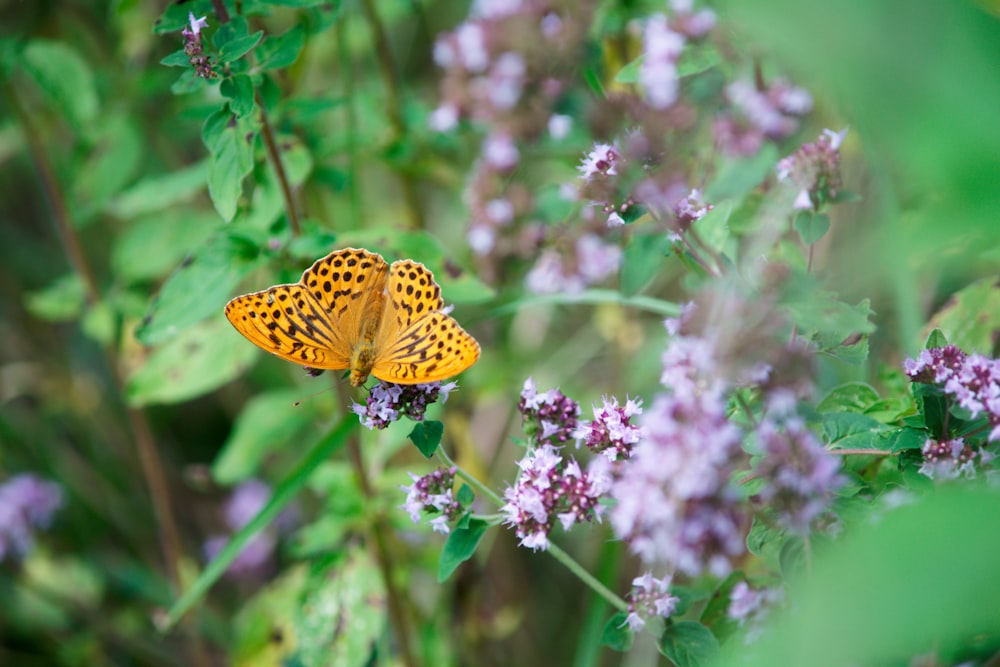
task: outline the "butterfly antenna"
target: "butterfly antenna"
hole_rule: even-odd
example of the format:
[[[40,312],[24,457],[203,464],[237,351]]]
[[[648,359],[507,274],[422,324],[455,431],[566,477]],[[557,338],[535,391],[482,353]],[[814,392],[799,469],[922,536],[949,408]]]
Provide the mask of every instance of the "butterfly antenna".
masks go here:
[[[311,394],[302,399],[294,401],[293,407],[298,407],[307,400],[314,398],[324,393],[332,390],[332,387],[327,387]]]

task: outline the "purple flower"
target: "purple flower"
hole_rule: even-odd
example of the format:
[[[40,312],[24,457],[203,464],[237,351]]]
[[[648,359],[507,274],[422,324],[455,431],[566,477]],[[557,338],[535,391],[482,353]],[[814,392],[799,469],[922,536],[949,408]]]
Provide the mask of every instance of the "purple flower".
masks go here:
[[[760,90],[751,82],[744,80],[735,81],[726,87],[726,95],[732,106],[732,111],[719,116],[712,126],[717,143],[729,153],[737,155],[751,155],[759,150],[765,139],[778,140],[788,137],[798,129],[799,124],[796,117],[804,115],[812,109],[812,98],[806,90],[791,86],[788,82],[778,79],[768,89]]]
[[[548,548],[548,537],[556,520],[568,531],[577,522],[599,520],[603,509],[598,503],[599,497],[608,490],[599,480],[582,471],[574,458],[563,459],[556,447],[546,444],[529,451],[518,463],[520,471],[516,484],[506,490],[504,496],[507,502],[500,510],[506,516],[504,523],[514,528],[521,545],[535,550]]]
[[[672,577],[668,576],[661,579],[654,578],[649,571],[634,579],[632,583],[633,587],[627,597],[628,607],[629,612],[626,621],[633,632],[639,632],[645,625],[648,618],[655,616],[667,618],[673,613],[680,598],[670,594],[670,586]]]
[[[945,347],[924,350],[917,360],[908,359],[903,366],[912,381],[938,385],[946,395],[952,398],[963,408],[969,411],[974,419],[984,414],[992,428],[987,439],[992,442],[1000,439],[1000,363],[996,360],[978,354],[968,355],[956,347],[951,345]]]
[[[492,133],[483,141],[482,153],[486,163],[497,170],[506,171],[511,169],[518,164],[520,157],[519,150],[509,135],[498,133]]]
[[[971,479],[976,476],[977,466],[981,466],[993,460],[996,455],[982,449],[974,448],[959,438],[949,440],[937,441],[929,438],[921,450],[925,459],[917,472],[937,481],[959,479],[957,478]]]
[[[705,203],[701,189],[692,189],[689,194],[676,202],[673,207],[673,212],[676,219],[677,225],[680,231],[685,231],[690,228],[693,223],[702,218],[715,206]]]
[[[453,488],[456,469],[439,468],[433,472],[423,476],[418,476],[408,473],[413,481],[412,485],[399,487],[407,493],[406,502],[400,507],[407,511],[414,523],[419,523],[421,515],[425,513],[435,515],[430,523],[434,531],[447,535],[450,531],[449,523],[458,517],[462,510],[461,506],[453,496]]]
[[[658,110],[663,110],[673,105],[677,98],[679,87],[679,80],[676,64],[683,50],[685,42],[684,36],[669,29],[666,16],[658,14],[653,16],[647,21],[643,37],[643,51],[644,59],[640,67],[639,78],[646,100],[651,107]]]
[[[235,578],[257,578],[267,575],[274,565],[274,556],[279,534],[290,529],[295,522],[295,511],[289,508],[281,513],[274,523],[259,531],[248,540],[239,554],[232,562],[225,575]],[[250,479],[239,484],[232,492],[223,506],[223,520],[230,533],[234,533],[246,526],[267,504],[272,494],[270,487],[265,483],[256,479]],[[231,539],[229,535],[217,534],[206,540],[203,546],[203,552],[207,560],[213,560]]]
[[[518,407],[521,414],[524,431],[537,444],[560,445],[574,437],[580,413],[579,404],[554,388],[542,393],[538,392],[533,380],[530,376],[524,383]]]
[[[795,209],[818,209],[821,204],[837,196],[842,184],[839,164],[840,160],[839,148],[846,133],[846,129],[839,134],[826,129],[816,142],[803,145],[793,154],[779,161],[776,168],[779,181],[788,181],[800,189],[794,205]]]
[[[457,388],[457,382],[442,383],[438,382],[404,385],[380,381],[377,385],[372,388],[364,404],[352,403],[352,409],[359,417],[362,425],[371,430],[383,429],[393,422],[405,416],[414,421],[422,421],[428,406],[440,399],[443,405],[446,401],[449,393]]]
[[[589,285],[600,282],[616,272],[620,265],[622,253],[620,248],[616,245],[604,243],[597,235],[586,234],[578,238],[574,246],[575,254],[571,257],[563,257],[555,250],[550,248],[543,251],[536,263],[525,278],[526,287],[532,292],[540,294],[551,294],[555,293],[574,294],[581,292]]]
[[[762,625],[772,608],[782,603],[784,599],[783,588],[764,588],[756,591],[744,581],[740,581],[733,588],[730,594],[730,604],[727,612],[729,617],[738,622],[741,627],[748,627],[745,639],[746,643],[750,643],[759,636],[762,631]]]
[[[826,511],[836,491],[845,481],[840,474],[840,461],[828,452],[800,419],[793,417],[777,422],[771,416],[757,427],[757,437],[763,459],[755,467],[756,475],[765,482],[759,493],[760,500],[776,513],[778,521],[782,526],[800,535],[808,534],[811,524]]]
[[[621,160],[621,156],[616,146],[611,144],[595,144],[593,150],[586,154],[578,170],[582,179],[591,180],[596,178],[617,175],[616,164]]]
[[[619,405],[617,398],[603,398],[603,406],[593,408],[594,420],[588,423],[583,424],[576,429],[574,436],[593,452],[602,454],[610,461],[625,460],[631,458],[633,447],[642,436],[642,430],[638,425],[633,423],[632,417],[642,414],[642,400],[627,399],[624,406]]]
[[[34,543],[35,530],[48,528],[56,511],[61,507],[63,500],[63,493],[60,486],[29,473],[16,475],[0,485],[0,561],[9,556],[18,560],[30,551]]]
[[[206,79],[212,79],[218,76],[211,61],[210,57],[204,54],[201,31],[208,26],[206,17],[195,18],[193,13],[189,13],[189,26],[181,31],[184,38],[184,51],[197,76]]]

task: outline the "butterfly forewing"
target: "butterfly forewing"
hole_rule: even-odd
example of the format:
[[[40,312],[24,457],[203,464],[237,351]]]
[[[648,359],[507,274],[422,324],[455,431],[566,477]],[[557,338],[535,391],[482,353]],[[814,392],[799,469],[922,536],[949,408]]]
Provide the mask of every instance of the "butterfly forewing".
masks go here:
[[[302,274],[301,283],[321,306],[331,329],[339,333],[350,350],[360,341],[366,322],[377,323],[383,309],[384,289],[389,266],[380,255],[361,249],[347,248],[335,252],[317,261]]]
[[[393,262],[386,288],[385,312],[376,342],[377,357],[371,374],[382,380],[406,384],[430,382],[443,379],[461,372],[470,366],[478,359],[480,351],[478,343],[452,318],[442,312],[443,302],[440,289],[429,270],[421,264],[408,260]]]
[[[343,338],[322,316],[322,307],[301,284],[275,286],[267,290],[236,297],[228,303],[225,309],[226,316],[236,329],[249,340],[266,351],[293,362],[310,367],[333,370],[346,369],[349,365],[350,350]]]

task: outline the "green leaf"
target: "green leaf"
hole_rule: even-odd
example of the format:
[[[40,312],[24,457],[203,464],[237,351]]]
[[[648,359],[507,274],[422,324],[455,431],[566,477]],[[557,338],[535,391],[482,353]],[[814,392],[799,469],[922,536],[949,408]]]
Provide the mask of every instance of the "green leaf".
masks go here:
[[[821,415],[821,423],[825,442],[835,449],[878,449],[878,432],[885,430],[886,426],[874,419],[865,415],[848,412],[830,412]]]
[[[720,167],[715,178],[708,186],[705,191],[706,200],[710,202],[718,202],[724,199],[730,198],[738,200],[765,181],[774,171],[778,156],[776,147],[771,144],[767,144],[755,155],[750,157],[736,160],[727,160]]]
[[[784,541],[784,532],[779,529],[773,527],[766,522],[755,516],[753,519],[751,529],[747,536],[746,541],[748,551],[757,556],[767,564],[769,568],[775,571],[779,570],[779,560],[781,547]]]
[[[254,88],[250,77],[245,74],[238,74],[223,80],[220,85],[220,94],[230,99],[229,108],[236,116],[241,118],[251,113],[255,109]]]
[[[24,304],[28,311],[37,318],[52,322],[66,322],[76,320],[82,313],[86,303],[86,291],[84,283],[76,273],[70,273],[55,279],[47,288],[27,293],[24,297]]]
[[[677,667],[698,667],[708,664],[715,659],[719,651],[719,642],[709,629],[700,623],[691,621],[681,621],[668,625],[661,636],[658,645],[660,652],[674,662]]]
[[[209,160],[204,160],[190,166],[162,174],[146,177],[119,195],[109,204],[108,211],[114,216],[125,219],[163,210],[173,206],[193,199],[205,186],[209,168]]]
[[[214,314],[220,314],[242,278],[257,265],[259,251],[257,247],[233,234],[225,232],[216,235],[200,248],[168,278],[150,307],[149,313],[135,333],[142,344],[153,345],[169,340],[185,329]]]
[[[622,264],[621,281],[621,290],[627,296],[635,295],[655,277],[657,273],[663,269],[666,262],[666,257],[671,248],[671,244],[665,233],[660,233],[649,235],[635,235],[625,250]]]
[[[804,554],[804,544],[802,539],[797,536],[791,536],[783,543],[779,557],[780,569],[783,577],[787,580],[801,574],[804,570],[805,561]]]
[[[65,117],[78,133],[86,131],[97,116],[99,104],[93,73],[88,63],[72,48],[63,42],[36,39],[29,42],[21,52],[20,65]]]
[[[952,344],[969,353],[978,353],[992,356],[993,345],[1000,327],[1000,290],[997,286],[997,277],[993,276],[975,282],[956,292],[944,307],[932,317],[929,324],[942,332]]]
[[[944,347],[948,345],[947,339],[943,332],[936,327],[928,336],[925,343],[924,349],[932,349]]]
[[[170,67],[187,67],[190,63],[190,57],[185,53],[184,49],[180,49],[161,59],[160,64]]]
[[[427,458],[431,458],[439,446],[443,433],[444,428],[442,422],[431,420],[427,420],[416,423],[413,429],[408,436],[421,453]]]
[[[603,627],[600,644],[608,647],[615,651],[626,652],[630,650],[635,638],[635,632],[630,629],[626,622],[628,614],[624,612],[619,612],[612,616]]]
[[[689,43],[684,49],[677,65],[677,75],[681,78],[704,72],[722,63],[723,59],[717,48],[710,41]]]
[[[263,31],[261,30],[253,34],[237,38],[227,42],[219,49],[219,59],[220,63],[229,63],[242,57],[254,48],[261,40],[263,36]]]
[[[295,446],[294,440],[319,418],[319,408],[313,401],[298,403],[305,393],[299,389],[288,389],[259,394],[249,401],[238,415],[232,432],[212,465],[212,477],[220,485],[231,485],[260,473],[264,460],[273,453]]]
[[[800,210],[795,216],[793,224],[795,229],[799,234],[804,244],[808,246],[817,243],[826,233],[830,227],[830,221],[827,215],[823,214],[817,214],[807,210]]]
[[[456,497],[456,499],[460,506],[464,508],[471,506],[475,499],[475,493],[469,485],[464,484],[460,487]]]
[[[895,453],[907,450],[912,450],[921,449],[927,441],[927,433],[924,429],[908,428],[900,428],[889,432],[880,434],[880,448],[886,448]]]
[[[596,289],[589,289],[577,294],[534,295],[522,297],[488,312],[488,317],[497,317],[517,312],[529,307],[543,305],[564,305],[569,306],[585,304],[590,305],[612,303],[647,311],[664,317],[677,317],[681,311],[680,305],[655,298],[641,295],[625,297],[615,290]]]
[[[489,526],[484,520],[472,518],[465,527],[457,527],[451,531],[444,546],[440,557],[438,571],[438,583],[446,581],[461,563],[472,557],[482,537]]]
[[[254,162],[254,138],[258,127],[251,120],[252,116],[239,118],[223,108],[206,119],[203,129],[203,140],[211,152],[208,178],[209,192],[216,209],[225,221],[231,221],[236,213],[238,200],[242,192],[242,183],[245,176],[251,172]]]
[[[721,253],[727,241],[730,237],[728,222],[733,209],[732,201],[724,201],[717,205],[700,219],[694,222],[693,227],[707,245],[712,249]]]
[[[640,71],[645,59],[645,54],[639,56],[624,66],[615,77],[614,82],[624,84],[637,84],[639,81]]]
[[[352,415],[341,420],[330,433],[313,444],[300,462],[274,490],[273,494],[261,511],[233,536],[212,562],[208,564],[192,585],[182,594],[168,611],[165,619],[164,630],[174,625],[188,611],[203,598],[211,587],[222,575],[254,535],[271,523],[307,482],[313,471],[343,445],[352,431],[358,427],[358,420]]]
[[[185,257],[204,244],[218,231],[220,220],[214,212],[194,210],[179,206],[142,217],[127,226],[112,240],[111,263],[116,277],[127,284],[161,279],[178,266]]]
[[[982,603],[1000,596],[1000,570],[996,566],[996,554],[1000,552],[1000,496],[996,489],[941,484],[915,502],[880,512],[878,522],[858,521],[828,548],[814,551],[810,571],[787,588],[792,595],[787,613],[773,615],[762,633],[753,643],[729,642],[718,664],[725,667],[814,664],[807,656],[821,656],[818,665],[874,665],[905,664],[908,657],[932,651],[941,656],[967,645],[981,632],[994,636],[1000,624],[1000,613],[995,605]]]
[[[256,348],[241,337],[222,316],[220,311],[219,316],[170,337],[168,342],[154,351],[140,368],[132,374],[127,383],[126,392],[128,403],[132,406],[178,403],[206,394],[241,375],[256,359]]]
[[[304,8],[320,6],[328,3],[330,0],[260,0],[266,4],[280,6]]]
[[[870,407],[876,404],[880,399],[878,392],[868,384],[863,382],[849,382],[831,389],[815,408],[820,413],[831,412],[852,412],[863,413]]]
[[[294,63],[298,58],[304,46],[305,34],[304,28],[300,23],[279,36],[270,36],[263,41],[256,53],[259,67],[264,70],[272,70],[286,67]]]

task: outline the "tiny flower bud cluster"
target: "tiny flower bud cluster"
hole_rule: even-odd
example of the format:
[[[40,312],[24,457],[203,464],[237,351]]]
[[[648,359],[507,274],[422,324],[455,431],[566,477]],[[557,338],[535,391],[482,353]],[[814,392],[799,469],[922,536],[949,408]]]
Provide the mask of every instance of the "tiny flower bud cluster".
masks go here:
[[[522,546],[544,550],[548,548],[548,537],[557,518],[567,531],[577,522],[599,520],[603,509],[597,502],[606,489],[600,478],[594,478],[581,470],[579,464],[572,457],[564,459],[556,447],[546,444],[529,451],[518,463],[520,473],[516,483],[505,491],[506,504],[500,510],[506,517],[504,523],[514,528]]]
[[[702,193],[701,189],[692,189],[690,193],[676,202],[672,208],[676,220],[676,224],[678,231],[683,232],[690,228],[696,221],[704,217],[714,206],[705,202]]]
[[[19,560],[33,548],[35,530],[48,528],[56,511],[62,504],[63,498],[62,489],[58,484],[44,480],[32,474],[19,474],[0,484],[0,561],[7,557]]]
[[[717,118],[713,126],[716,143],[731,155],[753,155],[760,149],[765,139],[780,140],[788,137],[799,128],[798,118],[811,111],[813,103],[808,91],[793,86],[783,79],[775,80],[766,90],[760,90],[751,82],[744,80],[735,81],[727,86],[726,95],[734,110]]]
[[[610,461],[625,460],[631,458],[634,445],[641,439],[642,428],[632,422],[632,417],[642,413],[642,400],[627,399],[624,406],[619,405],[617,398],[603,398],[603,406],[593,408],[594,420],[579,426],[574,434],[578,441],[582,441],[592,452],[601,454]]]
[[[196,75],[204,79],[212,79],[218,76],[212,64],[210,57],[204,54],[201,30],[208,26],[207,17],[195,18],[193,13],[189,13],[189,26],[181,31],[184,38],[184,51],[195,71]]]
[[[458,518],[462,510],[461,505],[453,496],[453,487],[456,470],[454,467],[449,469],[439,468],[433,472],[423,476],[417,476],[409,473],[413,483],[409,486],[401,486],[402,490],[407,492],[406,502],[401,506],[409,515],[414,522],[418,524],[422,513],[437,515],[429,523],[434,531],[444,534],[450,533],[449,523]]]
[[[779,523],[785,528],[801,535],[808,535],[812,523],[826,511],[836,491],[845,482],[839,472],[841,463],[829,453],[798,417],[787,417],[778,422],[770,416],[757,427],[757,438],[763,458],[755,469],[757,476],[765,482],[758,494],[762,502],[776,512]]]
[[[580,237],[573,246],[574,254],[569,257],[565,257],[552,247],[543,251],[536,263],[526,276],[525,283],[528,290],[537,294],[549,294],[556,293],[573,294],[580,293],[589,285],[601,282],[618,271],[621,262],[622,252],[619,246],[603,242],[599,237],[593,234],[587,234]]]
[[[950,480],[960,478],[971,479],[975,477],[977,468],[993,460],[995,456],[990,452],[972,447],[959,438],[949,440],[937,441],[929,438],[921,450],[924,460],[918,471],[930,479],[939,480]]]
[[[840,147],[847,132],[846,128],[839,133],[826,129],[816,142],[803,145],[795,153],[779,161],[777,165],[778,181],[788,181],[800,189],[793,208],[818,210],[823,203],[829,201],[837,196],[842,186],[842,180],[840,172]]]
[[[730,594],[730,604],[728,610],[728,617],[738,622],[740,626],[748,628],[745,638],[748,644],[761,634],[763,623],[772,609],[784,601],[783,588],[764,588],[756,591],[744,581],[740,581],[733,588]]]
[[[405,416],[414,421],[422,421],[428,406],[440,399],[443,405],[446,401],[449,393],[457,388],[457,382],[446,383],[436,382],[408,385],[403,385],[381,382],[371,389],[364,405],[356,403],[352,404],[352,409],[359,417],[362,425],[371,430],[383,429],[393,422]]]
[[[646,623],[648,618],[655,616],[669,618],[676,608],[679,598],[670,594],[671,576],[660,579],[654,578],[649,571],[643,575],[634,579],[632,583],[633,587],[627,597],[628,607],[628,614],[626,622],[631,630],[635,632],[642,630]]]
[[[522,421],[525,433],[539,445],[560,445],[573,438],[577,428],[580,408],[577,402],[567,397],[558,390],[553,388],[543,393],[538,393],[533,379],[529,377],[524,383],[518,408],[522,416]]]

